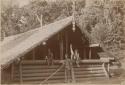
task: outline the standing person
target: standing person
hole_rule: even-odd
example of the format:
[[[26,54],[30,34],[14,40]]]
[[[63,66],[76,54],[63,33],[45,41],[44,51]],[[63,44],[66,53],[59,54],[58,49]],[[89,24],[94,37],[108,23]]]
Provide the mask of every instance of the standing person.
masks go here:
[[[45,56],[46,63],[49,65],[49,61],[48,56]]]
[[[70,82],[71,80],[70,81],[71,77],[71,67],[72,63],[71,65],[71,60],[69,59],[67,54],[65,54],[65,82]]]
[[[72,49],[72,44],[70,44],[70,48],[71,56],[71,60],[73,60],[74,56],[73,47]]]
[[[53,65],[53,54],[49,48],[48,50],[48,58],[49,66],[50,64]]]
[[[78,68],[79,67],[81,66],[79,64],[80,60],[79,54],[77,49],[75,49],[74,58],[76,64]]]

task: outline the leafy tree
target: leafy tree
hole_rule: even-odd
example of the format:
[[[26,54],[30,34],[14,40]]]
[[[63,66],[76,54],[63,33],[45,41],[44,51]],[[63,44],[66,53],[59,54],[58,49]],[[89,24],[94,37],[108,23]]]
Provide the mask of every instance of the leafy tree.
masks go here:
[[[124,25],[124,1],[120,0],[117,3],[117,0],[114,6],[114,3],[110,2],[106,3],[108,2],[100,2],[103,4],[97,5],[97,3],[95,3],[91,5],[81,9],[81,14],[78,19],[78,23],[85,32],[86,29],[89,34],[89,36],[91,43],[102,43],[108,47],[108,48],[115,49],[115,48],[118,49],[122,48],[123,43],[124,45],[125,39],[123,37],[125,36]],[[97,1],[99,0],[94,0]]]
[[[104,2],[100,0],[93,0],[94,3],[89,6],[86,6],[85,1],[86,0],[77,0],[76,3],[76,22],[80,27],[83,33],[85,33],[87,37],[89,36],[88,40],[89,39],[91,43],[102,43],[109,48],[114,49],[112,48],[122,49],[125,42],[124,35],[125,37],[125,8],[124,4],[125,2],[122,0],[117,0],[115,4],[109,1],[108,2]],[[45,0],[32,0],[29,4],[21,8],[18,7],[18,5],[13,5],[15,6],[9,5],[8,5],[2,8],[1,19],[1,23],[3,31],[4,29],[5,35],[6,36],[8,36],[20,33],[36,28],[40,26],[40,23],[37,17],[41,17],[41,13],[43,16],[42,25],[48,24],[57,20],[62,19],[68,16],[71,16],[72,14],[72,0],[59,0],[50,2]],[[26,23],[21,23],[22,17],[24,17]]]

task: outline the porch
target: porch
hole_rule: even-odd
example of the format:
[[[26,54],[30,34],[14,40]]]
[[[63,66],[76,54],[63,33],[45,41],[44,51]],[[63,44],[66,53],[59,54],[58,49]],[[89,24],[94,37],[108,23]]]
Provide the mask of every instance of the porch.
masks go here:
[[[17,64],[18,63],[13,64],[11,69],[11,73],[10,77],[11,77],[10,83],[14,83],[31,84],[35,83],[39,84],[50,83],[67,83],[67,81],[65,81],[65,77],[68,75],[65,75],[65,68],[64,61],[66,60],[54,60],[54,65],[47,65],[46,61],[44,60],[22,60],[21,62]],[[71,79],[70,83],[75,82],[77,83],[81,81],[90,80],[95,78],[100,79],[100,78],[105,79],[110,77],[109,70],[109,61],[107,61],[91,59],[92,60],[80,60],[80,67],[77,67],[75,63],[72,62],[72,67],[70,79]]]

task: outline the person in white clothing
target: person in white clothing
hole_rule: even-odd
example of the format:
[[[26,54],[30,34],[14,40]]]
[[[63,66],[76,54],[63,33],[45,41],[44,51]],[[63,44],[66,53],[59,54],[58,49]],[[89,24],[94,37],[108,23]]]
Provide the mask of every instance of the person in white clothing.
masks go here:
[[[72,44],[70,44],[70,48],[71,56],[71,60],[73,60],[74,54],[72,46]]]
[[[79,64],[80,60],[79,53],[77,49],[75,49],[74,56],[74,60],[78,68],[79,67],[81,66]]]

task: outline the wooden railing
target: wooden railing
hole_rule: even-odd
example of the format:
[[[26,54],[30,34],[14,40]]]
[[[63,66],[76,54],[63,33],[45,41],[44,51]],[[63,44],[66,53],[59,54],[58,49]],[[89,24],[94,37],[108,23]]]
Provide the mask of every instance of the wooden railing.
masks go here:
[[[48,77],[40,83],[40,85],[45,83],[50,79],[58,72],[65,66],[64,62],[59,68]],[[70,70],[71,68],[71,74],[72,82],[75,82],[75,78],[73,66],[71,64]],[[66,77],[68,75],[65,75],[65,79]],[[65,60],[64,59],[64,61],[65,61]],[[72,62],[71,61],[71,63],[72,63]]]
[[[109,61],[105,61],[98,59],[99,60],[95,59],[91,60],[93,59],[89,60],[91,59],[87,60],[80,60],[80,63],[91,64],[96,63],[97,64],[101,64],[102,66],[103,71],[104,69],[105,75],[109,78],[110,77],[109,72]],[[58,64],[59,63],[63,65],[59,66],[59,68],[55,69],[57,70],[52,73],[45,79],[39,84],[42,84],[47,83],[47,81],[51,79],[51,77],[52,79],[54,75],[58,73],[56,72],[58,72],[65,66],[64,62],[66,61],[64,60],[55,60],[54,62]],[[35,63],[41,63],[42,62],[42,63],[46,61],[43,60],[43,62],[40,60],[36,61],[31,61],[27,60],[29,61],[25,60],[27,61],[23,60],[25,61],[20,62],[20,83],[22,83],[22,64],[26,64]],[[71,76],[72,82],[75,82],[76,80],[74,72],[73,63],[71,67],[70,66],[71,70]]]
[[[45,83],[46,82],[51,78],[64,67],[64,64],[62,64],[59,68],[48,77],[40,83],[40,85]]]

